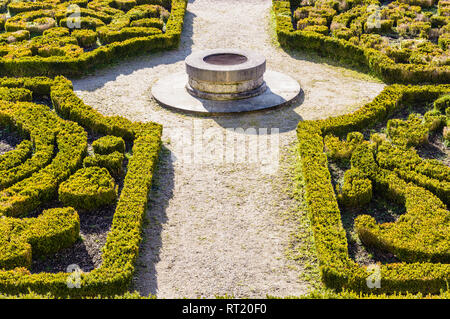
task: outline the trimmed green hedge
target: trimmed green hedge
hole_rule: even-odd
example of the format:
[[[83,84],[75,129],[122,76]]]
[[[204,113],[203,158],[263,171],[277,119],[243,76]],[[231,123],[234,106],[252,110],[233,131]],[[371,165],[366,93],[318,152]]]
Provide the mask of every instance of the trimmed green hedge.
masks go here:
[[[347,136],[347,142],[342,141],[337,137],[331,134],[327,135],[324,140],[325,146],[326,151],[328,156],[332,158],[337,160],[350,158],[351,154],[358,144],[360,144],[363,140],[363,135],[358,132],[350,132]]]
[[[22,135],[29,136],[33,142],[34,150],[32,157],[20,164],[0,171],[0,189],[4,189],[29,176],[48,164],[52,159],[55,148],[55,123],[52,123],[55,117],[43,107],[36,107],[31,103],[24,103],[13,105],[9,102],[0,103],[0,124],[5,127],[10,127],[17,126]]]
[[[4,154],[0,155],[0,171],[8,170],[24,162],[28,158],[30,157],[33,151],[33,143],[29,140],[25,140],[18,144],[16,148]]]
[[[429,130],[430,132],[429,126],[422,122],[422,118],[417,113],[413,113],[409,115],[408,120],[393,119],[389,120],[387,124],[387,133],[390,138],[394,144],[401,145],[406,147],[413,146],[417,146],[428,142]]]
[[[303,50],[312,51],[320,55],[329,57],[360,66],[365,66],[386,82],[391,83],[450,83],[450,68],[448,65],[440,66],[429,66],[425,64],[419,64],[415,63],[409,64],[397,63],[384,54],[374,48],[358,46],[349,41],[351,34],[347,39],[325,35],[316,32],[304,30],[294,30],[291,12],[291,3],[294,8],[300,4],[296,1],[282,1],[274,0],[273,5],[276,21],[276,29],[278,40],[282,47],[297,50]]]
[[[401,178],[408,182],[412,182],[430,191],[440,198],[445,204],[450,204],[450,168],[437,160],[424,160],[419,157],[416,151],[412,148],[407,149],[398,147],[393,147],[390,143],[382,142],[378,148],[376,159],[381,168],[392,170]]]
[[[32,95],[31,91],[23,88],[14,88],[0,87],[0,100],[4,100],[12,102],[23,101],[31,101],[32,99]]]
[[[43,9],[50,9],[53,7],[51,3],[39,2],[29,2],[26,1],[22,2],[10,2],[8,5],[8,9],[11,15],[12,16],[17,15],[16,14],[24,12],[35,11]]]
[[[86,167],[97,166],[106,168],[112,175],[117,176],[122,175],[123,171],[123,163],[125,157],[123,153],[116,151],[106,155],[102,155],[96,154],[93,156],[89,156],[84,159],[83,164]]]
[[[46,77],[28,77],[20,78],[8,77],[0,78],[0,87],[11,88],[15,89],[20,88],[26,89],[30,91],[35,95],[41,96],[50,94],[50,86],[54,83],[53,79]]]
[[[76,38],[78,42],[78,45],[84,48],[88,48],[93,46],[96,44],[97,38],[97,32],[90,30],[83,29],[81,30],[75,30],[72,32],[72,36]]]
[[[342,136],[352,131],[366,129],[386,120],[395,112],[416,103],[432,102],[441,96],[450,92],[450,85],[428,86],[403,86],[398,84],[387,87],[371,102],[351,114],[321,120],[300,122],[297,129],[300,165],[305,185],[305,198],[309,217],[311,221],[319,262],[322,280],[328,287],[339,290],[344,289],[367,293],[393,293],[397,292],[424,293],[437,293],[448,288],[450,277],[450,265],[446,263],[433,262],[439,260],[448,260],[448,223],[448,212],[438,198],[422,188],[405,183],[395,187],[402,180],[393,172],[378,173],[380,169],[370,157],[365,156],[369,150],[362,145],[356,148],[352,155],[352,168],[359,169],[361,177],[376,181],[375,191],[382,192],[388,191],[389,197],[405,202],[407,213],[401,222],[414,227],[413,219],[419,217],[421,212],[426,212],[419,219],[425,226],[428,222],[429,228],[421,227],[420,236],[408,243],[398,232],[391,233],[397,226],[399,231],[405,229],[394,223],[390,229],[388,224],[375,225],[369,217],[362,217],[358,220],[357,229],[366,242],[381,245],[379,238],[383,238],[383,242],[403,258],[413,262],[409,263],[380,264],[381,289],[369,289],[366,281],[372,273],[364,266],[360,266],[349,257],[346,233],[342,225],[341,214],[331,180],[327,157],[324,151],[324,136],[331,134]],[[419,246],[421,238],[428,248]],[[438,239],[436,246],[429,242]],[[426,252],[431,247],[433,253]],[[430,220],[426,219],[429,213]]]
[[[432,193],[411,183],[407,183],[394,172],[382,169],[378,165],[375,160],[374,151],[370,144],[366,143],[359,146],[352,155],[352,169],[358,169],[362,178],[369,178],[375,183],[375,187],[380,195],[406,206],[406,212],[393,223],[377,224],[373,217],[365,215],[359,215],[355,221],[355,228],[361,239],[366,245],[375,246],[394,253],[399,259],[409,262],[427,261],[448,263],[450,259],[450,243],[448,236],[450,232],[450,214],[445,205]]]
[[[436,100],[434,103],[435,108],[441,111],[443,111],[450,107],[450,94],[446,94],[448,95],[445,95]]]
[[[353,169],[349,169],[344,174],[344,184],[337,197],[339,202],[343,205],[347,207],[362,207],[371,201],[373,192],[371,180],[361,176],[360,171]]]
[[[156,28],[162,30],[164,26],[164,22],[157,18],[145,18],[143,19],[136,20],[131,22],[130,26],[133,27],[151,27]]]
[[[160,29],[149,27],[133,27],[121,26],[122,31],[104,29],[98,34],[105,42],[120,41],[100,46],[91,51],[84,52],[78,45],[87,46],[93,44],[92,38],[80,35],[60,37],[49,37],[50,33],[41,37],[35,37],[24,47],[22,42],[9,44],[9,47],[3,47],[0,43],[0,75],[13,76],[50,76],[63,75],[78,76],[86,73],[98,66],[107,64],[120,59],[146,52],[172,49],[178,46],[181,35],[187,0],[176,0],[166,1],[151,0],[147,1],[139,1],[139,6],[148,3],[162,4],[165,8],[170,8],[170,15],[161,12],[161,18],[165,23],[165,32],[161,33]],[[52,19],[64,24],[67,4],[63,4],[55,11],[34,11],[21,13],[7,20],[6,27],[9,32],[29,28],[31,33],[38,34],[51,30],[51,26],[57,26],[49,21],[42,21],[38,19]],[[82,22],[90,17],[104,23],[112,23],[113,18],[118,20],[125,12],[108,6],[114,1],[97,0],[89,2],[87,9],[81,8]],[[129,21],[145,17],[130,14]],[[27,20],[37,22],[33,24],[27,24]],[[34,50],[38,54],[33,54]]]
[[[94,167],[81,168],[67,180],[60,185],[58,192],[60,201],[67,206],[71,206],[77,209],[88,210],[92,210],[113,203],[117,197],[117,188],[113,179],[105,168]]]
[[[135,262],[138,255],[144,214],[147,208],[148,194],[150,190],[154,168],[160,148],[162,129],[160,125],[153,123],[134,123],[120,117],[106,117],[83,103],[73,92],[71,82],[63,77],[58,77],[54,80],[42,78],[32,79],[0,79],[0,86],[15,87],[23,87],[31,90],[35,94],[50,94],[56,112],[65,119],[76,122],[95,133],[121,137],[132,144],[132,155],[129,160],[124,183],[103,251],[101,266],[93,271],[81,274],[81,288],[68,288],[67,281],[70,277],[70,273],[42,273],[32,274],[25,269],[21,268],[0,271],[0,289],[1,293],[15,294],[26,293],[30,290],[37,293],[45,294],[50,293],[56,297],[112,296],[125,292],[128,288],[134,272]],[[75,149],[69,150],[63,145],[58,145],[59,152],[51,164],[36,173],[49,172],[47,168],[55,166],[54,160],[61,154],[68,154],[77,168],[81,164],[78,160],[77,149],[84,152],[86,148],[86,135],[83,131],[83,142],[74,137],[70,138],[71,144]],[[35,186],[45,182],[45,178],[34,182]],[[64,179],[68,179],[70,169],[66,168],[68,175],[63,172]],[[66,122],[71,123],[74,127],[78,125],[72,122]],[[57,192],[51,192],[52,196]]]
[[[25,214],[35,209],[42,203],[54,197],[60,183],[74,172],[76,168],[80,166],[87,151],[87,134],[80,126],[73,122],[65,121],[59,117],[46,106],[27,102],[21,102],[13,103],[5,101],[0,101],[0,121],[2,125],[16,126],[20,132],[30,136],[35,146],[35,151],[32,157],[20,165],[7,170],[1,181],[2,186],[6,187],[0,193],[0,215],[13,216],[20,214]],[[59,150],[54,157],[55,149]]]

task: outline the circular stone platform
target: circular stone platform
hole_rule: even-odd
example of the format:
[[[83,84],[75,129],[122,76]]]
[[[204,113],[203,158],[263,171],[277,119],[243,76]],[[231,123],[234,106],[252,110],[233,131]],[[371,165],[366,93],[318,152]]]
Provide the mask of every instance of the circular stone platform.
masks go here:
[[[188,83],[188,75],[183,72],[170,75],[160,79],[153,85],[151,92],[154,99],[158,102],[167,107],[188,112],[205,113],[212,114],[217,113],[222,114],[226,113],[245,112],[255,111],[283,105],[291,101],[299,95],[300,91],[300,84],[288,75],[269,70],[264,73],[264,79],[267,89],[261,94],[250,98],[235,100],[219,101],[199,98],[192,95],[187,91],[186,86]]]

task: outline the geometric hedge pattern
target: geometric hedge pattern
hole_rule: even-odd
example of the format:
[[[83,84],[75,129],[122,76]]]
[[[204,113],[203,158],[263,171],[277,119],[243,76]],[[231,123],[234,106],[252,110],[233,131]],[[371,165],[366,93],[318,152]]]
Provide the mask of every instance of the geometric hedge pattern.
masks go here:
[[[387,5],[381,3],[377,0],[347,1],[343,4],[337,1],[315,1],[312,7],[308,1],[293,0],[289,1],[272,1],[275,14],[278,40],[284,48],[309,51],[321,56],[327,56],[335,60],[369,70],[388,83],[450,83],[450,66],[448,42],[450,29],[449,1],[411,1],[405,0],[392,2]]]
[[[34,152],[20,158],[19,147],[2,155],[0,161],[6,156],[16,157],[18,166],[23,166],[30,162],[34,162],[25,173],[15,177],[0,190],[0,235],[0,291],[11,294],[24,293],[30,290],[41,293],[51,293],[57,296],[82,296],[113,295],[126,291],[131,280],[139,247],[143,217],[146,210],[148,193],[150,189],[154,167],[159,153],[162,128],[159,124],[134,122],[118,116],[106,117],[83,103],[73,92],[71,82],[63,77],[49,78],[2,78],[0,84],[4,94],[0,98],[0,117],[2,126],[17,129],[25,139],[33,144]],[[38,208],[43,204],[58,197],[58,186],[81,166],[87,154],[87,131],[107,135],[114,148],[123,150],[123,145],[117,144],[115,137],[132,145],[132,155],[129,160],[122,190],[118,199],[111,227],[103,250],[101,267],[80,275],[79,289],[70,289],[68,283],[70,273],[30,273],[28,269],[32,256],[46,255],[72,245],[79,237],[79,216],[71,206],[45,210],[36,217],[27,217],[28,213]],[[111,183],[108,170],[89,166],[85,175],[76,174],[78,181],[83,176],[89,176],[88,182]],[[47,106],[28,101],[32,96],[36,97],[50,95],[54,112]],[[51,152],[50,160],[44,155]],[[116,195],[112,187],[113,201]]]
[[[450,93],[450,85],[426,86],[413,86],[393,85],[387,87],[374,100],[353,113],[324,120],[300,122],[298,128],[299,158],[305,183],[305,196],[311,221],[323,280],[326,285],[339,290],[343,288],[356,291],[381,293],[408,292],[436,293],[447,288],[450,272],[449,256],[450,234],[450,214],[446,205],[449,201],[449,168],[438,161],[419,159],[413,147],[419,141],[407,139],[414,135],[414,130],[442,130],[442,120],[448,121],[437,109],[432,110],[435,119],[420,119],[420,127],[416,126],[418,116],[413,114],[406,120],[388,120],[391,116],[412,106],[434,102],[440,97]],[[362,242],[366,245],[391,252],[399,258],[401,262],[379,264],[381,283],[380,289],[368,289],[367,280],[372,275],[371,270],[350,258],[346,232],[342,223],[343,206],[366,205],[374,193],[406,206],[406,212],[394,222],[378,224],[371,216],[362,214],[356,218],[354,227]],[[343,189],[334,189],[329,168],[329,157],[350,159],[351,168],[345,172]],[[366,141],[361,133],[387,121],[388,125],[387,136],[376,132]],[[409,133],[402,135],[401,125]],[[428,139],[427,131],[422,138]],[[348,139],[339,141],[339,137]]]
[[[0,0],[0,75],[9,76],[81,75],[99,66],[107,64],[119,59],[145,52],[175,48],[179,42],[187,0],[83,0],[63,1],[65,0],[20,1]]]
[[[17,2],[0,1],[0,47],[0,73],[11,77],[0,78],[0,126],[19,132],[23,139],[16,148],[0,156],[0,291],[11,294],[34,292],[66,297],[113,295],[126,291],[133,275],[153,172],[161,144],[162,126],[155,123],[131,122],[119,116],[103,116],[76,96],[69,80],[62,76],[83,74],[94,68],[133,54],[176,47],[179,43],[187,0],[96,0]],[[283,47],[306,50],[364,66],[387,82],[404,83],[435,83],[435,85],[410,86],[395,84],[388,86],[372,101],[353,113],[324,120],[300,122],[297,129],[301,177],[305,182],[305,198],[312,227],[323,281],[328,287],[363,292],[409,292],[436,293],[447,288],[450,275],[450,259],[449,168],[438,161],[421,159],[416,150],[434,131],[448,139],[449,86],[450,70],[448,64],[448,3],[444,1],[397,2],[382,9],[380,24],[374,28],[366,23],[373,14],[366,6],[379,6],[378,1],[350,1],[345,9],[335,1],[317,2],[312,6],[293,0],[274,2],[278,40]],[[39,215],[28,216],[59,196],[74,206],[82,198],[90,198],[94,206],[118,200],[103,250],[101,267],[80,275],[79,289],[69,289],[70,273],[31,273],[29,269],[33,256],[47,255],[72,245],[79,237],[80,222],[77,210],[68,205],[43,210]],[[394,222],[380,223],[364,212],[355,219],[354,228],[363,244],[394,254],[400,262],[379,264],[381,287],[373,291],[366,284],[372,270],[351,259],[342,217],[347,208],[365,207],[376,194],[405,207],[405,213]],[[345,172],[342,185],[335,188],[329,168],[330,160],[347,161],[350,166]],[[125,145],[133,146],[119,198],[112,176],[121,174]],[[392,33],[412,37],[410,47],[387,49]],[[105,136],[95,142],[95,156],[87,156],[87,132]],[[104,194],[90,192],[82,183],[96,183],[104,188]],[[423,104],[434,105],[424,114],[408,110]],[[51,107],[33,102],[41,96],[50,96]],[[385,123],[385,129],[375,134],[367,133],[378,126]],[[392,118],[400,112],[410,112],[403,120]],[[437,14],[427,13],[433,5],[438,9]]]

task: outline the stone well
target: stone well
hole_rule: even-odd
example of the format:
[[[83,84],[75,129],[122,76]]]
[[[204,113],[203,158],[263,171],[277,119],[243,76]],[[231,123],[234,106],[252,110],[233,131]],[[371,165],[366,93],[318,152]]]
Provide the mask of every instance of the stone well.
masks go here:
[[[186,71],[168,75],[158,80],[151,88],[152,97],[163,106],[178,110],[199,113],[217,114],[255,111],[284,105],[297,97],[301,91],[300,84],[289,76],[282,73],[266,69],[266,60],[264,56],[258,53],[246,50],[234,49],[216,49],[191,53],[185,60]]]

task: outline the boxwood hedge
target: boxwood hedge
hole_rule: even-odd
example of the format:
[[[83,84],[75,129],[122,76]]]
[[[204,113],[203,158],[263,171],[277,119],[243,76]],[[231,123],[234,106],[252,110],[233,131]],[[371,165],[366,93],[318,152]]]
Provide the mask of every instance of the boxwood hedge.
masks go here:
[[[29,140],[24,140],[16,146],[16,148],[1,155],[0,156],[0,171],[4,171],[12,168],[18,165],[23,162],[30,157],[33,151],[33,143]]]
[[[14,216],[20,214],[25,214],[37,208],[41,203],[45,202],[54,196],[60,183],[74,172],[81,163],[87,151],[87,134],[80,126],[73,122],[63,120],[59,117],[46,106],[27,102],[18,102],[14,103],[0,100],[0,125],[5,126],[15,125],[20,132],[30,136],[36,150],[31,157],[20,165],[6,170],[1,182],[3,188],[0,193],[0,215]],[[53,154],[57,150],[56,156]]]
[[[125,158],[124,154],[120,152],[115,151],[107,155],[94,154],[93,156],[89,156],[84,159],[83,163],[85,167],[97,166],[106,168],[113,176],[118,176],[122,175],[123,171],[123,163]]]
[[[132,122],[120,117],[106,117],[83,103],[73,92],[71,82],[63,77],[52,79],[40,77],[38,78],[0,78],[0,87],[29,89],[35,95],[49,94],[58,115],[70,121],[65,121],[52,112],[54,125],[58,130],[56,136],[58,152],[49,165],[0,193],[0,213],[12,217],[38,207],[40,203],[56,196],[58,185],[80,167],[83,158],[86,154],[87,142],[86,132],[79,125],[95,133],[120,137],[132,144],[132,155],[129,161],[122,191],[118,200],[112,223],[103,251],[101,266],[87,273],[81,273],[81,287],[70,289],[67,283],[70,278],[71,273],[30,273],[26,268],[0,269],[0,292],[11,294],[25,293],[30,290],[39,293],[62,297],[103,296],[112,296],[126,291],[132,278],[141,238],[141,229],[145,212],[154,169],[160,148],[162,127],[155,123]],[[9,103],[3,100],[1,103],[10,107],[22,108],[28,112],[32,112],[26,103]],[[31,257],[25,252],[19,264],[26,266]],[[34,253],[33,239],[32,235],[28,241],[22,240],[24,247],[29,243]],[[44,106],[34,105],[34,109],[45,113]],[[41,247],[44,252],[54,251],[57,247],[49,248]],[[41,240],[37,238],[35,244],[39,252]],[[55,240],[64,245],[68,240]],[[15,223],[25,219],[14,219]]]
[[[369,69],[387,83],[448,83],[450,79],[450,68],[448,60],[439,62],[434,57],[449,58],[445,53],[446,47],[442,49],[423,39],[416,42],[412,40],[405,41],[399,49],[383,45],[384,39],[379,35],[374,34],[378,30],[386,35],[393,32],[392,27],[393,21],[381,20],[372,21],[377,27],[371,31],[371,18],[375,17],[377,10],[381,10],[380,17],[387,16],[398,16],[395,21],[395,31],[402,35],[401,30],[405,30],[404,38],[417,38],[424,37],[421,32],[425,32],[427,37],[439,36],[443,39],[450,33],[450,26],[448,17],[440,13],[440,20],[432,23],[430,15],[420,12],[421,7],[402,8],[409,5],[395,2],[399,7],[381,9],[379,1],[375,0],[355,1],[346,1],[344,5],[337,1],[317,1],[315,7],[302,4],[297,0],[283,1],[273,0],[273,8],[275,16],[277,37],[281,46],[290,49],[312,51],[317,54]],[[414,18],[401,18],[408,9]],[[431,20],[425,23],[416,20]],[[296,20],[298,28],[293,27]],[[430,59],[437,61],[431,64]],[[292,10],[296,10],[293,15]]]
[[[0,219],[0,268],[5,269],[14,269],[18,267],[31,267],[32,255],[39,256],[52,254],[63,248],[69,247],[78,239],[79,235],[80,222],[77,212],[71,207],[47,209],[36,218],[24,218],[20,219],[16,218],[7,217]]]
[[[151,0],[123,1],[122,5],[117,6],[121,1],[105,0],[75,1],[80,8],[80,18],[71,16],[75,11],[68,5],[74,5],[73,1],[59,3],[51,2],[11,2],[6,6],[13,8],[13,16],[7,19],[0,14],[0,31],[5,30],[11,33],[4,41],[0,40],[0,75],[9,76],[45,76],[68,75],[75,76],[85,74],[94,68],[129,56],[151,51],[172,49],[179,45],[187,0]],[[138,23],[137,21],[150,18],[159,19],[160,23],[144,21]],[[74,28],[75,23],[79,23],[81,28]],[[97,41],[102,42],[100,46],[96,46]],[[23,32],[17,35],[12,32]],[[82,48],[93,48],[88,51]],[[160,27],[163,22],[164,28]]]
[[[125,143],[123,139],[119,137],[113,136],[108,135],[100,138],[94,141],[92,145],[95,153],[98,154],[102,155],[106,155],[116,151],[122,153],[126,152],[125,151]]]
[[[61,184],[58,191],[59,199],[64,205],[73,207],[77,209],[86,210],[93,210],[100,207],[112,204],[117,199],[117,188],[114,180],[110,175],[107,169],[94,166],[80,169],[67,180]]]
[[[449,224],[448,211],[445,206],[435,195],[423,188],[405,181],[401,175],[378,166],[373,156],[373,147],[365,143],[361,144],[353,151],[351,163],[356,175],[361,179],[368,179],[375,183],[374,191],[384,193],[392,199],[405,204],[407,212],[397,223],[385,224],[376,224],[370,216],[360,216],[356,222],[356,229],[364,242],[395,252],[403,261],[399,263],[380,264],[381,289],[370,289],[366,283],[372,272],[367,267],[358,264],[349,257],[346,233],[341,220],[341,213],[331,180],[327,157],[324,151],[324,137],[329,134],[342,137],[350,132],[369,128],[380,122],[384,122],[395,112],[414,104],[427,102],[431,103],[440,97],[450,92],[450,85],[426,86],[405,86],[397,84],[387,87],[372,101],[353,113],[321,120],[300,122],[297,129],[299,157],[302,175],[305,182],[305,198],[309,217],[311,221],[319,262],[322,280],[328,287],[339,290],[343,289],[366,293],[393,293],[397,292],[422,293],[437,293],[448,288],[450,276],[450,266],[448,262]],[[443,179],[449,171],[434,163],[429,168],[416,158],[413,166],[411,172],[422,171],[437,179]],[[417,238],[408,236],[417,233]],[[400,163],[393,161],[396,166]]]

